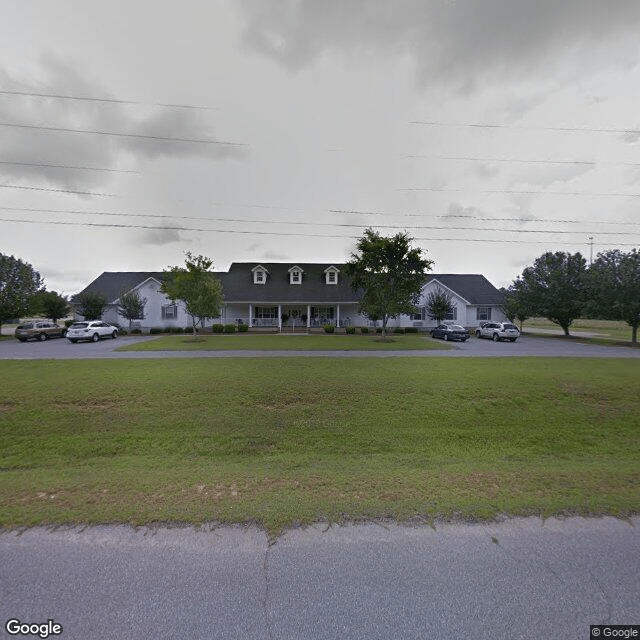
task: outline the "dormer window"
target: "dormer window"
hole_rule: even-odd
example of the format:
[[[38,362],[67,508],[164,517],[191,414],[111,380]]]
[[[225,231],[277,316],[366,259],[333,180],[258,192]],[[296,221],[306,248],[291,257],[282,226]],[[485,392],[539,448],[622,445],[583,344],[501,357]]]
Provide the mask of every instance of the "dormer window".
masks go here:
[[[326,284],[331,285],[338,285],[338,276],[339,270],[335,267],[331,266],[324,270],[325,276],[325,280]]]
[[[302,278],[303,270],[297,266],[292,266],[288,271],[290,275],[290,285],[300,285],[302,282]]]
[[[253,275],[253,280],[254,284],[260,284],[262,285],[266,283],[268,272],[265,268],[259,265],[252,269]]]

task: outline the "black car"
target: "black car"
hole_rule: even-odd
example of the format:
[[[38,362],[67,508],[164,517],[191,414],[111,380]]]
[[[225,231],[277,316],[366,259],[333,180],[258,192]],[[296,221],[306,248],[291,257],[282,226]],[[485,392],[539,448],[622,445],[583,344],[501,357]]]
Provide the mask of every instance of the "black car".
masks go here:
[[[442,324],[431,330],[431,334],[432,338],[441,338],[446,341],[451,340],[455,340],[464,342],[469,339],[470,335],[468,330],[459,325],[448,325]]]

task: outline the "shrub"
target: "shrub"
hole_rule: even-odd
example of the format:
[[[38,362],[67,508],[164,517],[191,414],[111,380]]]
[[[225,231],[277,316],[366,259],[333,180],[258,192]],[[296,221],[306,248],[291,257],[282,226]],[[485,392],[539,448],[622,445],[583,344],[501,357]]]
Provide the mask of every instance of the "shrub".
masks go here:
[[[230,323],[224,325],[224,333],[229,333],[227,334],[235,333],[236,329],[236,325],[232,323]]]
[[[67,328],[74,324],[75,320],[65,320],[64,322],[64,326]]]
[[[182,334],[184,333],[184,329],[181,327],[170,327],[168,330],[169,333],[176,334]]]
[[[120,329],[119,328],[118,333],[120,336],[124,336],[128,334],[128,330],[126,329]]]
[[[241,323],[239,324],[238,325],[238,332],[248,332],[248,324]]]
[[[150,334],[154,335],[159,334],[165,333],[165,329],[163,328],[157,327],[153,327],[151,328],[150,329]]]
[[[396,334],[405,334],[405,328],[401,327],[396,327],[393,329],[393,333]]]
[[[212,332],[215,333],[223,333],[224,329],[224,326],[221,324],[213,324],[211,328]]]
[[[356,327],[354,326],[347,326],[345,329],[346,333],[349,334],[355,334],[356,332]]]
[[[368,334],[369,332],[369,327],[363,326],[364,327],[360,327],[360,330],[361,334]]]
[[[142,330],[138,328],[136,329],[132,329],[131,332],[132,336],[134,334],[142,334]]]
[[[381,327],[377,327],[376,329],[376,333],[378,334],[382,334],[382,329]]]
[[[406,327],[405,330],[405,334],[415,334],[419,333],[418,328],[416,327]]]
[[[324,332],[330,334],[335,332],[335,326],[331,324],[326,324],[325,326],[324,324]]]

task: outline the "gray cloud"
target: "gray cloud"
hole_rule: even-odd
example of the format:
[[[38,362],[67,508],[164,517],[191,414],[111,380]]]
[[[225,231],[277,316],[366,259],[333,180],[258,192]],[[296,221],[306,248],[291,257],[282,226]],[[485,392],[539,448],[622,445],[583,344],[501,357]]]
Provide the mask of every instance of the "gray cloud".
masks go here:
[[[29,166],[37,163],[115,169],[126,159],[137,166],[144,160],[168,157],[238,158],[242,156],[242,147],[213,144],[204,144],[32,129],[19,127],[2,127],[2,145],[0,160],[17,164],[0,164],[0,174],[6,179],[23,179],[25,183],[45,184],[65,189],[91,189],[108,184],[115,174],[111,172],[37,166]],[[139,105],[130,105],[18,95],[4,95],[0,101],[0,122],[4,123],[177,138],[215,139],[212,128],[203,113],[193,110],[155,108],[149,114],[139,115],[146,110]],[[31,93],[101,97],[110,95],[106,89],[82,76],[76,69],[53,57],[46,57],[41,66],[42,79],[18,78],[0,67],[0,86],[5,90]]]
[[[138,245],[144,245],[163,246],[168,244],[182,242],[184,239],[181,231],[170,229],[159,229],[155,230],[151,229],[149,230],[141,231],[137,236],[136,240],[133,244]]]
[[[415,63],[421,84],[437,81],[453,85],[462,90],[469,90],[492,78],[522,79],[523,75],[547,74],[569,55],[575,55],[575,62],[580,65],[583,55],[599,49],[598,64],[629,64],[638,59],[638,46],[623,48],[617,46],[622,39],[636,38],[640,22],[640,4],[635,0],[568,0],[541,3],[528,0],[398,0],[392,2],[365,0],[243,0],[246,19],[244,41],[255,50],[271,57],[290,69],[302,68],[326,51],[355,51],[367,55],[409,55]],[[591,56],[584,66],[590,73],[595,71]]]

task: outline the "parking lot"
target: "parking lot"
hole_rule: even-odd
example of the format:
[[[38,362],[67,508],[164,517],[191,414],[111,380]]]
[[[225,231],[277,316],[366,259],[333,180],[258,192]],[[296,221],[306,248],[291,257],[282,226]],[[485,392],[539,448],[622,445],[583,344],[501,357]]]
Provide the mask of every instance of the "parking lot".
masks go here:
[[[395,357],[399,356],[422,357],[501,357],[524,356],[555,357],[597,357],[640,358],[640,349],[628,347],[595,345],[583,343],[577,341],[530,335],[523,335],[515,342],[495,342],[474,337],[463,343],[448,343],[453,347],[449,350],[401,351],[202,351],[119,352],[114,350],[121,346],[155,338],[148,336],[120,337],[114,340],[106,339],[95,343],[91,342],[71,344],[67,339],[52,339],[42,342],[31,341],[22,343],[14,339],[0,340],[0,359],[105,359],[119,358],[138,359],[142,358],[209,357],[328,357]],[[349,336],[335,336],[337,340],[349,340]],[[429,336],[424,340],[432,340]]]

